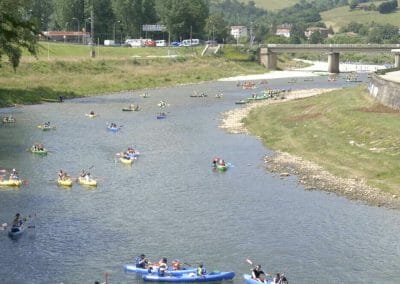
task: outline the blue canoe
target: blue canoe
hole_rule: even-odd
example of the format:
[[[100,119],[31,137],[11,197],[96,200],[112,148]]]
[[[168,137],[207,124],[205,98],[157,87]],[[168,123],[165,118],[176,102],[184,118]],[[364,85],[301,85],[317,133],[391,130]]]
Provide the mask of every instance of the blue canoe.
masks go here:
[[[107,126],[107,128],[109,131],[116,132],[120,130],[120,127],[115,127]]]
[[[188,283],[195,282],[210,282],[217,281],[230,280],[234,278],[235,274],[234,272],[212,272],[212,273],[201,276],[197,276],[196,273],[192,273],[184,274],[176,276],[161,276],[149,274],[143,276],[143,280],[145,281],[154,282],[175,282],[173,283],[180,282]]]
[[[157,114],[156,118],[159,119],[165,119],[166,118],[166,114],[164,113],[160,113],[162,114]]]
[[[267,284],[271,284],[274,283],[270,280],[265,280],[264,282],[258,281],[252,278],[251,275],[247,274],[244,274],[243,277],[245,279],[245,283],[248,284],[258,284],[262,283]]]
[[[124,265],[124,271],[127,272],[131,272],[143,275],[152,274],[152,273],[156,274],[157,272],[157,268],[151,269],[151,270],[143,268],[139,268],[134,264],[126,264],[128,265]],[[172,275],[174,276],[191,273],[196,273],[197,269],[195,268],[184,268],[180,270],[167,270],[168,275]]]

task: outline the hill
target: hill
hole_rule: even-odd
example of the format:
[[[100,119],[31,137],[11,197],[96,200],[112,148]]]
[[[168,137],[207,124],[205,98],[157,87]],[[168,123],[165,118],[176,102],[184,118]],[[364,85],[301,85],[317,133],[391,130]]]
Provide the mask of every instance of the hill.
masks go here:
[[[373,22],[381,24],[390,24],[400,26],[400,9],[395,13],[385,14],[381,14],[376,11],[371,11],[355,10],[351,11],[348,6],[344,6],[320,13],[323,21],[328,26],[332,26],[332,27],[336,33],[341,27],[345,26],[351,22],[355,22],[364,24]]]
[[[258,8],[262,8],[270,11],[274,11],[282,9],[293,5],[299,2],[299,0],[254,0],[255,3]],[[248,0],[244,0],[241,2],[245,3],[248,3]]]

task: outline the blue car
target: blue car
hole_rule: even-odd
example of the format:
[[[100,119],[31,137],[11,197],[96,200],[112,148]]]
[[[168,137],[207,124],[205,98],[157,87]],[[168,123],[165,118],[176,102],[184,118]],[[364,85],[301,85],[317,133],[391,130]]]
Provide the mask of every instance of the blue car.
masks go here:
[[[171,42],[171,46],[173,46],[177,47],[182,46],[182,43],[177,41],[173,41],[175,42]]]

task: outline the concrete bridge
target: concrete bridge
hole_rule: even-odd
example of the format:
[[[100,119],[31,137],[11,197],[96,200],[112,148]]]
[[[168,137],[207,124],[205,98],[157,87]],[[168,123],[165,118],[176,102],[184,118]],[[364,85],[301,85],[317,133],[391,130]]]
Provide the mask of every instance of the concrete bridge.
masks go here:
[[[400,44],[267,44],[265,45],[261,45],[259,53],[260,57],[260,63],[269,69],[276,69],[277,65],[277,54],[280,53],[299,53],[297,52],[306,53],[312,52],[327,53],[328,55],[328,72],[333,73],[339,73],[339,56],[341,52],[351,52],[374,53],[390,52],[394,54],[395,58],[395,67],[400,67]]]

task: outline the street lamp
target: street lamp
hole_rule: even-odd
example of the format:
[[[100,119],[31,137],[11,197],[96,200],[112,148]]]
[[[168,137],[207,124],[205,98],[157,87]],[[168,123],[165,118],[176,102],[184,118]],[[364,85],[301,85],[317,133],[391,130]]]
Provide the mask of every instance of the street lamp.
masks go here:
[[[80,23],[79,19],[74,17],[74,18],[71,19],[73,20],[77,20],[78,26],[78,33],[80,30]],[[78,35],[78,44],[79,42],[79,33]]]
[[[116,38],[116,24],[122,22],[119,20],[115,22],[114,23],[113,35],[114,45],[116,42],[115,43]]]

